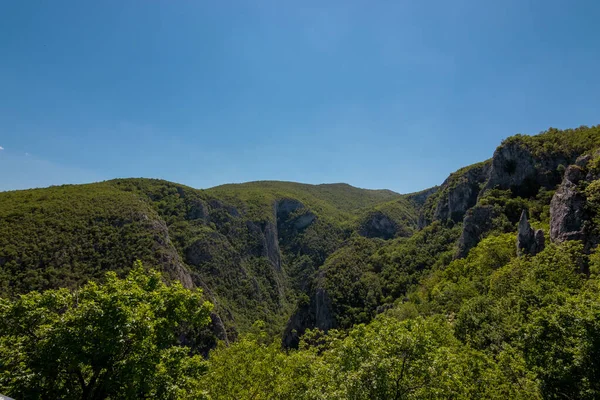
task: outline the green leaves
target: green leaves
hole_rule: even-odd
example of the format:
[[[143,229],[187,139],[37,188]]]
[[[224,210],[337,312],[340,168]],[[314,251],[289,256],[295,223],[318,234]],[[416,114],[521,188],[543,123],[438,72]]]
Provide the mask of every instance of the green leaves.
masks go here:
[[[71,292],[65,289],[47,291],[42,293],[32,292],[13,301],[3,300],[0,307],[0,351],[2,362],[0,366],[0,390],[15,397],[40,398],[101,398],[114,397],[135,398],[151,396],[158,398],[179,398],[190,389],[197,390],[197,379],[205,369],[201,357],[193,354],[193,349],[182,346],[185,342],[193,340],[201,328],[210,323],[211,304],[203,300],[201,292],[185,289],[178,281],[167,287],[158,272],[144,270],[139,263],[125,279],[120,279],[113,273],[108,273],[104,284],[88,283],[80,289]]]
[[[282,351],[278,345],[265,343],[261,335],[247,335],[229,347],[222,346],[211,352],[209,360],[209,373],[203,377],[203,384],[212,399],[368,399],[465,399],[478,398],[501,399],[538,399],[539,395],[534,377],[523,368],[523,362],[515,351],[503,351],[498,359],[464,345],[453,336],[451,325],[440,318],[419,318],[401,321],[393,317],[381,316],[368,325],[357,325],[345,335],[335,331],[323,337],[321,332],[310,332],[298,350]]]

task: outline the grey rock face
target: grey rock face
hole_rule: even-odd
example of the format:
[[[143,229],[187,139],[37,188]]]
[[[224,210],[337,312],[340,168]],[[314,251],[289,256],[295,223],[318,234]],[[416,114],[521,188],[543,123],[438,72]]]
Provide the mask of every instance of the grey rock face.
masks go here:
[[[210,314],[211,320],[211,328],[213,333],[218,339],[224,341],[227,345],[229,342],[225,326],[222,320],[218,314],[213,312]]]
[[[331,302],[328,294],[326,290],[322,288],[318,288],[316,292],[315,311],[316,316],[315,319],[315,326],[320,329],[326,331],[330,329],[335,325],[333,316],[331,310]]]
[[[288,236],[296,234],[297,232],[305,229],[313,223],[316,219],[316,215],[306,208],[300,201],[293,199],[284,199],[275,204],[275,214],[277,222],[277,227],[280,234],[280,238],[284,239]]]
[[[291,213],[305,207],[300,201],[293,199],[284,199],[279,201],[276,205],[276,213],[278,217],[284,217]]]
[[[577,166],[570,166],[566,171],[563,181],[554,195],[551,201],[550,210],[550,236],[552,241],[561,242],[568,240],[585,240],[584,230],[585,216],[585,206],[586,200],[584,195],[577,189],[577,183],[583,178],[584,174],[581,168]]]
[[[303,230],[315,221],[316,217],[313,213],[307,212],[309,213],[307,213],[296,218],[293,224],[295,229],[299,230]]]
[[[575,160],[571,155],[557,154],[550,156],[534,157],[525,145],[517,141],[513,141],[502,145],[497,148],[493,156],[489,179],[486,185],[485,189],[491,189],[497,187],[501,189],[511,189],[515,195],[527,196],[534,195],[540,187],[552,188],[560,182],[560,176],[557,171],[559,165],[568,165]]]
[[[541,230],[534,231],[528,221],[526,211],[523,209],[518,227],[517,240],[517,254],[521,256],[527,254],[534,255],[542,251],[545,245],[545,240],[543,231]]]
[[[529,150],[517,143],[511,143],[506,145],[502,145],[496,149],[492,159],[492,163],[489,180],[485,188],[491,188],[498,187],[504,189],[510,189],[520,187],[526,180],[535,181],[537,173],[534,159]]]
[[[544,250],[545,246],[545,236],[543,230],[539,229],[535,232],[535,242],[537,247],[536,248],[536,252],[538,253]]]
[[[359,229],[359,234],[363,236],[371,238],[378,237],[384,239],[390,239],[394,237],[398,230],[397,224],[381,211],[376,211],[368,215],[366,219],[361,225]]]
[[[191,275],[182,262],[177,251],[170,240],[168,228],[164,221],[155,219],[149,219],[145,215],[144,222],[153,233],[154,249],[158,257],[158,262],[169,277],[180,281],[184,287],[189,288],[194,287]]]
[[[254,222],[248,221],[246,225],[253,239],[257,245],[255,247],[252,251],[255,256],[264,257],[268,258],[272,265],[279,270],[281,267],[281,257],[279,245],[278,232],[277,227],[271,222]]]
[[[269,222],[266,225],[264,229],[265,245],[265,249],[267,257],[273,265],[279,270],[281,269],[281,258],[277,228],[274,224]]]
[[[482,236],[492,228],[492,220],[498,216],[497,213],[492,206],[485,205],[487,206],[475,206],[468,211],[464,219],[462,233],[459,242],[456,258],[464,258],[472,248],[476,246],[482,238]]]
[[[285,329],[282,341],[285,348],[293,348],[297,347],[299,343],[299,339],[305,331],[307,327],[314,327],[326,331],[335,327],[335,321],[331,309],[331,301],[327,292],[318,282],[323,280],[324,276],[322,271],[317,278],[317,287],[309,302],[301,305],[291,317],[288,322]]]
[[[434,187],[418,192],[406,195],[406,198],[410,201],[418,205],[419,206],[423,206],[428,198],[439,190],[441,188],[438,186],[434,186]]]
[[[487,179],[490,171],[490,164],[486,162],[482,165],[471,169],[458,178],[450,177],[442,184],[442,188],[447,188],[443,195],[438,202],[434,214],[434,220],[444,221],[449,219],[455,222],[461,221],[468,209],[475,205],[482,185]]]

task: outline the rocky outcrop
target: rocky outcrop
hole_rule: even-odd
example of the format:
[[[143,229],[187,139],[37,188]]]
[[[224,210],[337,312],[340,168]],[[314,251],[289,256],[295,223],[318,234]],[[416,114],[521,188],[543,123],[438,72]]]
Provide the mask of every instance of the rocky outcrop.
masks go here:
[[[316,215],[307,209],[304,204],[297,200],[287,198],[289,199],[283,199],[276,203],[275,208],[275,212],[278,223],[278,225],[286,225],[287,229],[292,228],[293,230],[300,231],[306,228],[316,220]]]
[[[517,239],[517,254],[521,256],[526,254],[530,255],[534,255],[542,251],[545,246],[545,239],[543,231],[540,229],[534,232],[527,218],[527,212],[523,209],[518,226]]]
[[[468,209],[475,205],[481,189],[488,177],[490,169],[490,160],[464,168],[453,173],[445,180],[439,188],[433,188],[427,191],[425,199],[417,223],[418,228],[422,229],[434,221],[439,221],[446,222],[450,221],[456,223],[462,221]]]
[[[397,235],[398,229],[397,223],[381,211],[375,211],[368,214],[364,221],[361,224],[359,228],[359,234],[365,237],[374,238],[390,239]]]
[[[493,219],[499,215],[497,210],[492,206],[487,205],[483,206],[477,205],[469,210],[466,215],[463,222],[463,230],[458,245],[458,250],[455,257],[460,258],[466,257],[470,250],[475,247],[487,232],[493,228]]]
[[[424,205],[429,197],[437,192],[440,188],[440,186],[435,186],[428,189],[423,190],[419,192],[412,193],[405,195],[405,198],[414,204],[418,207],[420,207]]]
[[[281,269],[281,255],[279,246],[279,242],[277,228],[273,223],[269,222],[265,224],[263,232],[265,240],[265,248],[266,256],[274,267],[279,270]]]
[[[298,234],[313,224],[317,219],[316,215],[306,207],[305,207],[303,203],[295,199],[286,198],[279,201],[275,204],[275,215],[277,223],[277,230],[280,243],[284,246],[294,241]]]
[[[165,222],[160,219],[149,219],[145,214],[143,219],[147,229],[153,233],[154,251],[157,258],[157,262],[171,279],[179,280],[185,288],[190,288],[194,287],[192,278],[189,272],[181,260],[177,251],[173,245],[169,236],[169,231]]]
[[[211,329],[213,333],[217,339],[229,344],[227,332],[224,324],[222,320],[218,314],[213,312],[210,314],[211,322]]]
[[[297,348],[299,343],[300,338],[308,328],[317,328],[326,331],[335,327],[335,320],[331,308],[331,301],[327,292],[321,285],[317,284],[317,287],[310,299],[306,298],[300,302],[296,311],[289,319],[284,332],[282,340],[284,347],[289,348]],[[321,283],[325,275],[322,270],[316,280]]]
[[[580,156],[575,163],[566,169],[563,180],[552,199],[550,207],[550,229],[551,240],[558,243],[570,240],[582,240],[587,251],[591,250],[600,243],[600,227],[598,223],[600,206],[598,202],[598,194],[597,190],[600,173],[599,163],[600,157],[600,150],[593,155],[589,154]]]
[[[517,137],[504,143],[496,149],[493,155],[489,177],[484,189],[509,189],[517,196],[528,197],[536,194],[540,187],[553,188],[560,182],[560,174],[557,170],[559,165],[568,165],[574,161],[575,155],[569,154],[555,153],[551,155],[542,155],[534,156],[528,147]]]
[[[551,152],[537,146],[537,152],[533,153],[524,137],[516,136],[506,141],[497,148],[490,162],[458,171],[450,176],[442,185],[439,192],[427,202],[435,201],[434,206],[426,204],[417,224],[421,229],[434,220],[459,222],[464,215],[463,231],[458,248],[457,257],[464,257],[493,226],[492,219],[500,215],[502,210],[493,211],[492,207],[477,205],[479,199],[485,197],[485,193],[491,189],[511,190],[513,196],[530,197],[536,195],[541,187],[553,189],[561,182],[561,172],[559,166],[575,162],[576,152],[569,150],[562,150]],[[583,207],[581,198],[573,186],[563,185],[554,202],[555,213],[558,217],[551,233],[551,239],[565,240],[569,237],[578,237],[581,221],[578,210]],[[538,252],[542,242],[543,232],[529,232],[524,228],[520,252],[530,254]],[[566,179],[581,179],[576,170],[572,168],[566,171]],[[577,162],[581,164],[587,163],[591,157],[580,158]]]
[[[289,214],[298,210],[304,208],[303,203],[295,199],[287,198],[281,200],[276,203],[275,208],[276,214],[278,218],[286,218]]]
[[[577,184],[584,178],[585,174],[584,170],[578,165],[572,165],[567,168],[563,181],[552,198],[550,208],[550,237],[553,242],[562,242],[568,240],[584,240],[585,236],[584,227],[586,219],[586,211],[585,207],[586,203],[585,195],[579,190]]]
[[[464,172],[458,172],[454,175],[448,178],[442,185],[443,190],[434,212],[433,219],[441,221],[451,220],[455,222],[460,222],[469,208],[473,207],[476,203],[482,184],[484,184],[488,176],[490,169],[490,164],[486,162],[471,168]]]

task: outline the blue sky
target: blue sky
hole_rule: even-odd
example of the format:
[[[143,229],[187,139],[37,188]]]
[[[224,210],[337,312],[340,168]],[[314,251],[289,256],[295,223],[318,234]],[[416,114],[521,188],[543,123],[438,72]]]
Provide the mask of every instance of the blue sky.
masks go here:
[[[489,158],[502,139],[516,133],[534,134],[550,127],[564,128],[600,124],[600,1],[455,0],[451,1],[242,1],[143,0],[4,1],[0,3],[0,190],[96,181],[121,177],[156,177],[204,188],[224,183],[271,179],[313,183],[346,182],[356,186],[411,192],[441,183],[449,173],[465,165]]]

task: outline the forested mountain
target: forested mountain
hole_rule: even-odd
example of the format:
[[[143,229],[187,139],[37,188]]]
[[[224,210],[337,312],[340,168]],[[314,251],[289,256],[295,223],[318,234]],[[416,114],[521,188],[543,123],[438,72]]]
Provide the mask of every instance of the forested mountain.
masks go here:
[[[100,279],[109,269],[124,275],[136,259],[161,270],[172,279],[178,279],[187,287],[201,287],[216,305],[214,317],[219,338],[234,338],[238,332],[245,332],[258,318],[266,321],[273,333],[281,332],[297,300],[316,271],[332,253],[354,234],[388,238],[410,235],[416,228],[418,204],[394,192],[359,189],[345,184],[307,185],[288,182],[254,182],[246,184],[226,185],[207,190],[197,190],[170,182],[147,179],[124,179],[86,185],[74,185],[22,191],[0,193],[0,283],[3,293],[10,295],[59,287],[76,287],[90,279]]]
[[[208,318],[162,342],[206,357],[202,368],[190,369],[190,382],[175,379],[185,370],[180,364],[141,391],[161,397],[353,399],[446,398],[554,398],[592,399],[600,397],[600,160],[600,126],[563,130],[551,129],[535,136],[515,135],[502,142],[489,160],[454,171],[440,186],[404,196],[387,190],[364,190],[344,184],[313,185],[271,181],[231,184],[200,190],[169,182],[149,179],[121,179],[99,183],[0,193],[0,286],[3,296],[0,318],[1,355],[10,361],[0,362],[0,390],[16,397],[27,389],[30,398],[42,398],[50,393],[81,399],[87,380],[102,376],[113,390],[119,386],[92,366],[82,368],[82,387],[54,384],[26,377],[42,374],[39,360],[30,363],[24,347],[47,334],[49,324],[60,325],[62,308],[52,308],[53,322],[40,326],[35,313],[60,293],[101,293],[121,299],[118,277],[125,277],[137,260],[162,272],[167,281],[181,281],[181,290],[199,288],[214,306]],[[129,275],[143,293],[150,290],[139,267]],[[113,398],[116,394],[97,387],[98,398]],[[54,366],[68,377],[75,365]],[[67,299],[64,308],[78,308],[79,304]],[[161,289],[160,296],[184,298]],[[30,321],[20,329],[19,314]],[[166,383],[186,390],[166,390]],[[36,290],[43,294],[19,295]],[[108,280],[111,290],[100,286]]]

